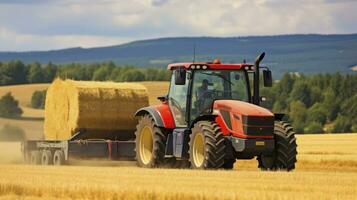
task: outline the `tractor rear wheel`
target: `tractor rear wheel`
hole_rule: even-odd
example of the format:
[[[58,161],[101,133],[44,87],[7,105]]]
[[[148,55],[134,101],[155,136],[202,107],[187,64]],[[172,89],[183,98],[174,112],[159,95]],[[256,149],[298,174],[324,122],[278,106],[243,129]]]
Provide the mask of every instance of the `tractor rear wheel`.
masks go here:
[[[295,133],[293,130],[292,126],[288,123],[281,121],[276,121],[274,129],[275,147],[275,152],[271,155],[265,155],[263,154],[257,157],[259,165],[258,167],[264,170],[270,170],[274,171],[279,170],[291,171],[291,170],[295,169],[297,150],[296,151],[297,146],[296,142]]]
[[[156,126],[153,118],[149,115],[144,115],[139,121],[135,134],[136,136],[136,159],[139,166],[147,168],[159,167],[163,163],[165,155],[166,136],[160,128]]]
[[[214,122],[208,121],[201,121],[196,123],[192,129],[192,132],[190,136],[190,151],[189,149],[191,167],[195,169],[216,169],[222,167],[224,164],[226,154],[225,149],[226,145],[225,144],[223,135],[221,130],[218,124]]]

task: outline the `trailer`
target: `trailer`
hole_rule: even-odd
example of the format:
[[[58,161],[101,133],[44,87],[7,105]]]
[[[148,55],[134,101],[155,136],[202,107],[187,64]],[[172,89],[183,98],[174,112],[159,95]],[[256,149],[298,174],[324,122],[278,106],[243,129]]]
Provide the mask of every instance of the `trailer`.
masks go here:
[[[98,158],[112,160],[131,161],[135,161],[135,141],[133,140],[122,141],[118,140],[90,139],[80,139],[80,136],[85,133],[79,132],[68,140],[59,141],[51,140],[27,140],[22,143],[22,151],[24,158],[25,162],[30,164],[37,165],[64,165],[68,164],[70,159],[96,159]]]

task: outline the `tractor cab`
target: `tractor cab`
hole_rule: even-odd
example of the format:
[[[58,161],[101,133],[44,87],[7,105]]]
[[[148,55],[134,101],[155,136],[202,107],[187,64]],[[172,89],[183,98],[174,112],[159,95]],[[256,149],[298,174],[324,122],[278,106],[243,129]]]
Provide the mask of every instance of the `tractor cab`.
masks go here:
[[[263,86],[272,87],[272,80],[271,71],[266,67],[260,67],[260,63],[264,57],[264,52],[256,60],[254,64],[243,63],[239,64],[225,64],[217,60],[213,62],[206,62],[176,63],[168,65],[168,70],[173,71],[169,91],[167,95],[159,98],[163,104],[143,108],[137,111],[136,116],[141,117],[136,132],[138,165],[144,167],[156,167],[164,164],[189,166],[193,168],[232,168],[236,159],[251,159],[257,156],[259,163],[259,167],[263,169],[283,169],[290,170],[294,168],[296,160],[296,146],[295,137],[290,125],[282,121],[282,115],[273,113],[269,110],[259,106],[262,99],[259,93],[260,69],[263,68]]]
[[[215,63],[177,63],[169,65],[168,69],[173,71],[171,81],[169,92],[166,100],[168,102],[174,118],[176,126],[180,127],[184,127],[194,121],[198,117],[208,115],[212,113],[213,105],[214,101],[219,100],[234,100],[252,103],[252,98],[248,73],[252,71],[253,64],[221,64],[217,59]]]

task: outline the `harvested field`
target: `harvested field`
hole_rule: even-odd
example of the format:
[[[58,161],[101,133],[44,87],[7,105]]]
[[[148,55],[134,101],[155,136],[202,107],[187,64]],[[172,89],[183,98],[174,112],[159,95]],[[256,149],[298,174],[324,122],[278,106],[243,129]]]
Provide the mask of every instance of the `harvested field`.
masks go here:
[[[293,199],[354,199],[357,195],[357,190],[355,186],[357,182],[357,134],[327,134],[323,135],[298,135],[298,152],[299,150],[297,169],[292,172],[262,172],[257,169],[257,164],[255,160],[245,161],[237,161],[234,171],[212,171],[165,169],[144,169],[116,162],[114,167],[112,162],[91,161],[91,166],[64,166],[64,167],[19,165],[9,164],[3,160],[4,164],[0,165],[0,198],[7,199],[16,199],[25,197],[29,199],[43,198],[50,199],[58,198],[63,199],[180,199],[184,198],[189,199]]]
[[[4,86],[0,86],[0,96],[2,96],[7,93],[10,92],[11,92],[13,96],[17,99],[22,107],[26,107],[30,105],[32,95],[34,91],[41,90],[45,90],[48,88],[49,84],[26,84],[22,85],[18,85]]]

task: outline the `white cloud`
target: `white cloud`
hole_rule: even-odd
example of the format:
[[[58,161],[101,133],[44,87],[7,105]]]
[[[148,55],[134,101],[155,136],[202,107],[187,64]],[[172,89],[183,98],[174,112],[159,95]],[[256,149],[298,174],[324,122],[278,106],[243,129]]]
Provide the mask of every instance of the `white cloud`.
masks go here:
[[[13,51],[19,50],[24,51],[39,50],[58,49],[66,47],[81,47],[85,48],[94,47],[107,46],[115,44],[125,43],[134,39],[132,38],[126,38],[114,37],[102,36],[80,35],[58,35],[50,36],[34,35],[18,34],[2,28],[0,28],[0,39],[1,43],[0,50],[3,51],[9,51],[9,49]]]
[[[357,26],[355,22],[357,5],[357,1],[345,0],[341,1],[333,0],[228,0],[221,1],[195,0],[110,0],[97,1],[93,0],[55,0],[51,1],[41,0],[16,0],[0,2],[0,26],[2,31],[0,35],[1,50],[51,49],[78,46],[85,47],[111,45],[131,40],[150,38],[181,36],[230,36],[305,33],[346,33],[357,32]]]

